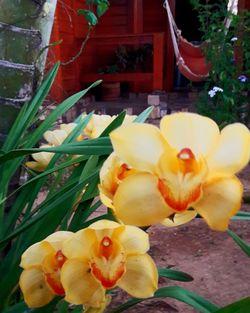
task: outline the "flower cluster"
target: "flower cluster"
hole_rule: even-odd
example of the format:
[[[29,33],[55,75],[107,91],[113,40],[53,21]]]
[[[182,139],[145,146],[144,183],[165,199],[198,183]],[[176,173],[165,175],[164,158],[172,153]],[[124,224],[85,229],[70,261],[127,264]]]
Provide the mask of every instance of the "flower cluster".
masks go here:
[[[215,86],[209,91],[208,92],[208,96],[209,94],[210,98],[213,98],[216,94],[218,92],[223,92],[223,89],[219,87]]]
[[[101,220],[75,233],[63,231],[59,231],[53,234],[28,248],[22,255],[21,265],[23,271],[20,277],[20,286],[24,295],[24,299],[29,307],[34,308],[43,306],[50,302],[55,296],[62,296],[70,303],[87,307],[96,308],[105,307],[108,301],[106,297],[106,291],[116,287],[120,287],[132,296],[139,298],[145,298],[153,296],[158,284],[158,274],[157,269],[152,259],[147,253],[149,249],[149,244],[148,235],[138,227],[121,225],[115,222],[105,220]]]
[[[83,139],[87,138],[91,138],[89,139],[97,138],[105,129],[117,116],[101,115],[93,114],[89,122],[83,130],[81,134],[77,137],[77,141],[85,140]],[[58,129],[50,131],[46,131],[43,136],[47,143],[40,146],[40,148],[49,148],[61,145],[64,141],[77,125],[76,123],[70,123],[66,124],[60,124]],[[54,155],[54,153],[48,152],[41,152],[32,154],[33,161],[28,161],[25,165],[29,168],[35,171],[40,172],[44,171],[47,167]],[[135,116],[126,115],[123,124],[125,125],[133,122],[133,120],[137,117]],[[82,117],[85,117],[84,113]]]
[[[112,121],[117,117],[116,115],[112,116],[108,115],[101,115],[93,114],[89,122],[84,129],[82,133],[79,137],[78,139],[81,140],[85,138],[89,138],[91,139],[99,137],[106,127],[111,124]],[[123,122],[123,126],[133,122],[136,117],[135,115],[126,115]],[[83,117],[85,116],[83,113]]]
[[[61,145],[63,142],[75,127],[77,125],[74,123],[71,123],[67,124],[61,124],[59,129],[58,129],[51,131],[46,131],[43,136],[47,143],[40,146],[40,148],[49,148]],[[40,153],[36,153],[32,154],[32,159],[33,157],[34,161],[28,161],[25,165],[29,168],[35,171],[40,172],[44,171],[47,167],[54,155],[54,153],[46,152],[38,152]]]
[[[192,219],[198,214],[202,216],[210,227],[215,230],[226,230],[230,219],[240,209],[243,189],[241,183],[235,174],[248,164],[250,156],[250,135],[247,127],[239,123],[228,125],[220,132],[219,128],[213,120],[193,113],[176,113],[162,118],[160,125],[160,130],[155,126],[147,124],[139,124],[135,123],[120,127],[112,132],[110,136],[114,151],[105,162],[100,172],[100,197],[103,203],[113,210],[116,218],[126,224],[141,226],[146,226],[161,222],[169,227],[185,223]]]
[[[119,223],[107,220],[101,220],[77,232],[59,231],[28,248],[22,255],[21,265],[23,269],[19,282],[26,304],[32,308],[44,306],[56,296],[62,296],[68,303],[85,306],[86,312],[103,312],[110,301],[107,291],[118,286],[135,298],[147,298],[153,296],[158,284],[158,272],[155,264],[147,252],[149,248],[148,234],[136,226],[142,227],[158,223],[168,226],[176,226],[190,221],[199,213],[213,230],[226,231],[230,219],[240,208],[243,190],[242,184],[235,175],[250,161],[250,133],[247,127],[239,123],[228,125],[221,131],[214,121],[206,117],[192,113],[176,113],[162,118],[159,128],[149,124],[130,123],[132,119],[112,132],[110,136],[114,151],[104,163],[100,171],[100,181],[99,188],[101,201],[108,207],[112,209]],[[61,131],[70,132],[75,125],[61,126],[61,130],[48,132],[44,136],[53,146],[61,143],[65,138]],[[86,130],[89,136],[96,136],[102,132],[111,118],[103,117],[98,129],[91,132],[90,127]],[[220,88],[214,87],[216,92],[221,92]],[[93,127],[96,117],[91,121]]]

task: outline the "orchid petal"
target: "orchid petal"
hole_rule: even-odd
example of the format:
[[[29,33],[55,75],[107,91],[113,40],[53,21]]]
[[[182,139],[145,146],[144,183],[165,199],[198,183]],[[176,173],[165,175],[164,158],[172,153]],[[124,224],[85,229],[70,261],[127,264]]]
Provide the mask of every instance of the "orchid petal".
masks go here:
[[[105,290],[97,280],[93,277],[89,267],[88,262],[84,262],[80,259],[71,259],[66,262],[63,267],[61,271],[61,281],[63,286],[65,290],[65,300],[73,304],[78,305],[82,304],[93,307],[99,307],[104,300],[105,302]]]
[[[36,161],[41,164],[41,166],[47,167],[47,166],[51,160],[54,155],[54,153],[46,152],[40,152],[32,154],[33,159]],[[49,145],[41,145],[40,148],[51,148],[51,146]]]
[[[43,241],[36,243],[29,247],[22,255],[21,262],[20,266],[23,268],[27,268],[31,266],[36,266],[41,265],[42,262],[45,258],[48,255],[55,252],[55,251],[51,245],[46,241]]]
[[[63,242],[62,249],[63,254],[68,258],[88,258],[90,255],[91,248],[93,244],[94,244],[96,240],[96,236],[94,231],[88,228],[89,229],[84,229],[79,231],[74,234],[68,239]]]
[[[113,201],[115,209],[115,213],[116,217],[126,224],[138,226],[145,226],[157,223],[168,216],[175,212],[167,206],[160,193],[158,189],[158,181],[157,177],[147,173],[139,173],[134,175],[129,176],[125,179],[121,183],[118,188]]]
[[[40,163],[33,161],[29,161],[25,163],[25,166],[34,171],[38,172],[42,172],[46,169],[47,165],[46,166]]]
[[[66,132],[68,136],[71,132],[72,132],[77,125],[76,123],[70,123],[66,124],[62,124],[60,125],[60,129]]]
[[[170,149],[167,143],[161,133],[159,129],[155,126],[147,124],[140,124],[134,123],[128,125],[122,126],[115,130],[110,134],[111,141],[115,152],[127,165],[137,170],[155,172],[155,168],[160,157],[163,152]]]
[[[193,113],[181,112],[177,113],[163,117],[160,124],[160,128],[170,145],[179,151],[185,148],[188,148],[192,150],[196,156],[205,156],[213,149],[219,138],[219,129],[216,123],[212,119]]]
[[[162,221],[161,224],[167,227],[174,227],[185,224],[192,220],[196,217],[197,213],[196,211],[192,210],[188,210],[182,213],[176,213],[173,218],[167,218]]]
[[[212,175],[217,172],[227,175],[232,175],[239,171],[247,165],[249,161],[250,155],[250,133],[247,127],[240,123],[236,123],[227,126],[223,129],[221,133],[220,140],[217,147],[210,155],[207,160],[209,169]]]
[[[54,146],[58,146],[62,144],[65,139],[66,139],[68,135],[67,132],[61,129],[57,129],[57,130],[50,131],[46,131],[43,136],[47,142]]]
[[[113,209],[114,209],[113,202],[113,195],[107,194],[106,190],[100,185],[98,186],[99,190],[99,194],[101,202],[107,207]]]
[[[57,231],[45,238],[44,240],[50,243],[53,248],[57,251],[62,249],[62,245],[65,240],[71,238],[74,233],[73,232],[65,231]]]
[[[206,183],[203,187],[203,197],[193,206],[196,210],[206,221],[211,229],[215,230],[224,231],[228,228],[228,224],[231,217],[235,215],[238,210],[240,209],[243,190],[241,182],[235,177],[225,178],[216,178]]]
[[[122,225],[116,222],[110,220],[104,219],[91,224],[88,228],[90,229],[99,230],[110,229],[114,229],[122,226]]]
[[[128,256],[126,264],[126,272],[119,282],[118,281],[118,286],[123,289],[132,296],[138,298],[145,298],[152,297],[157,288],[158,284],[158,274],[156,266],[154,262],[151,257],[147,254],[140,255]]]
[[[139,254],[143,254],[147,252],[149,249],[149,241],[148,234],[144,231],[139,228],[132,226],[126,225],[124,230],[117,236],[117,239],[121,244],[125,251],[127,255]]]
[[[41,307],[47,304],[54,298],[54,294],[53,293],[48,286],[45,281],[44,275],[42,271],[38,268],[33,267],[33,268],[26,269],[21,273],[19,284],[24,296],[24,299],[27,304],[30,308],[36,308]]]

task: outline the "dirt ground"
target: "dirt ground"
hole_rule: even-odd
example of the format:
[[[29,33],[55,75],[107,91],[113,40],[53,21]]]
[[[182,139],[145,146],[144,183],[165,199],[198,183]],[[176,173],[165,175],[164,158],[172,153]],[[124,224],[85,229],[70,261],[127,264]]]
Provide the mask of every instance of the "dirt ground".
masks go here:
[[[191,282],[182,283],[160,278],[160,286],[165,286],[178,285],[197,293],[219,306],[223,306],[250,295],[250,260],[233,241],[226,232],[219,232],[211,231],[202,219],[196,219],[187,225],[176,228],[167,228],[163,226],[154,226],[149,229],[151,248],[149,253],[160,267],[168,267],[188,273],[195,279]],[[133,307],[126,311],[128,313],[153,313],[168,312],[193,313],[198,311],[185,304],[170,298],[166,299],[148,300]],[[235,231],[243,239],[250,244],[250,221],[232,221],[229,228]],[[250,195],[250,166],[241,175],[245,190],[245,194]],[[125,295],[119,291],[114,300],[112,307],[123,302]],[[250,211],[250,205],[244,205],[241,210]],[[107,312],[111,311],[110,307]]]

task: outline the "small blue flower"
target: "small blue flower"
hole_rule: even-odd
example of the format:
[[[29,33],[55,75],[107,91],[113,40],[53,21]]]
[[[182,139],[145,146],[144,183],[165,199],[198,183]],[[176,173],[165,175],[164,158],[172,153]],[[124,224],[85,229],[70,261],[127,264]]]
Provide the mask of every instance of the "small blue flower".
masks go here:
[[[247,80],[247,76],[243,75],[241,75],[237,78],[241,81],[239,82],[245,83]]]

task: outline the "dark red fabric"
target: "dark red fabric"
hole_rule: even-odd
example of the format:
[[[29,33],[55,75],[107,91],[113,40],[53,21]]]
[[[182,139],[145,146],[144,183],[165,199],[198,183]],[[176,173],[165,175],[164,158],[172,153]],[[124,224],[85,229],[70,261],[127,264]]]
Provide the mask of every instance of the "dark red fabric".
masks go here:
[[[178,40],[178,44],[181,58],[183,59],[183,61],[177,60],[177,64],[179,69],[182,74],[190,80],[196,82],[204,80],[208,76],[210,68],[209,64],[206,63],[206,60],[204,55],[202,51],[202,46],[204,46],[204,43],[200,46],[196,46],[190,43],[184,38],[181,35]]]

